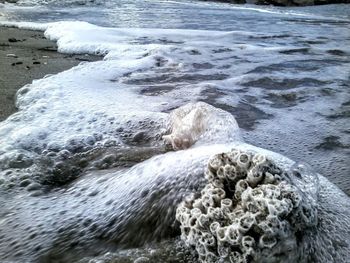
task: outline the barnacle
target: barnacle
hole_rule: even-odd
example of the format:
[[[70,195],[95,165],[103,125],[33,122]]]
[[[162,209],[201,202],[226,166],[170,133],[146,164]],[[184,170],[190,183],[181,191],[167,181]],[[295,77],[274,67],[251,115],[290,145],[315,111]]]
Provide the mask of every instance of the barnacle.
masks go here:
[[[181,203],[177,209],[176,218],[181,224],[182,238],[187,245],[195,247],[201,262],[233,262],[237,263],[250,262],[276,262],[276,254],[282,255],[284,250],[288,250],[288,258],[292,258],[291,253],[297,253],[296,233],[315,225],[317,217],[313,203],[306,199],[290,179],[286,172],[278,167],[265,156],[259,153],[232,150],[231,152],[219,154],[210,159],[205,174],[208,183],[201,192],[201,196],[197,199]]]

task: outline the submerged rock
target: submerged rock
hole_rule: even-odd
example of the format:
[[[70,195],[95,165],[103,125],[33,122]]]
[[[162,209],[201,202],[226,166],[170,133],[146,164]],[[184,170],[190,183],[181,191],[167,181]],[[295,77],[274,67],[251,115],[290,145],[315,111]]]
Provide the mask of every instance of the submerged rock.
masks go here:
[[[192,213],[198,212],[204,204],[212,214],[219,217],[214,220],[226,231],[221,231],[213,238],[229,238],[234,243],[236,229],[228,226],[234,224],[225,220],[225,215],[233,216],[232,221],[244,234],[240,236],[244,243],[238,245],[250,252],[251,259],[262,258],[268,262],[275,262],[295,255],[299,262],[346,262],[350,255],[350,205],[349,198],[325,178],[312,172],[303,166],[295,166],[295,162],[281,155],[237,141],[239,129],[231,115],[204,103],[187,105],[178,112],[188,108],[202,110],[210,115],[210,124],[192,146],[185,150],[166,152],[154,152],[155,156],[128,167],[111,168],[100,171],[85,171],[79,178],[63,187],[57,187],[47,192],[40,190],[40,185],[27,181],[22,186],[32,189],[31,195],[24,198],[20,188],[8,192],[1,188],[0,201],[2,205],[0,212],[0,258],[6,262],[76,262],[80,259],[115,253],[116,262],[133,262],[123,259],[121,249],[140,247],[151,243],[161,248],[160,241],[179,236],[182,232],[175,215],[179,205],[188,196],[194,196]],[[219,262],[228,252],[232,258],[243,256],[227,246],[226,240],[215,250],[207,253],[201,244],[213,241],[202,229],[211,219],[198,215],[198,231],[187,241],[190,236],[182,225],[183,236],[192,251],[192,245],[200,256],[204,253],[207,261]],[[106,163],[117,161],[117,154],[107,150],[100,160]],[[162,262],[174,262],[174,254],[162,256]],[[181,204],[178,218],[183,225],[187,212],[181,215]],[[142,257],[152,258],[152,254],[143,253],[131,259]],[[233,149],[237,152],[226,155],[222,154]],[[231,120],[232,125],[217,125]],[[208,186],[208,181],[221,192]],[[227,184],[227,177],[236,184]],[[196,262],[191,256],[186,262]],[[261,211],[261,216],[252,216]],[[216,225],[210,224],[213,231]],[[196,126],[189,123],[189,127]],[[210,164],[207,170],[208,159]]]

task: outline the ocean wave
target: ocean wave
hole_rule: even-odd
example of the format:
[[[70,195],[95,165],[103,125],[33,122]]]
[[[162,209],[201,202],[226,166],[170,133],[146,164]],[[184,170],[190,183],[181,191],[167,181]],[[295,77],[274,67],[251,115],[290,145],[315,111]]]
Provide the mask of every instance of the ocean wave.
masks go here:
[[[134,246],[179,235],[179,227],[175,220],[176,206],[188,195],[199,192],[207,183],[203,175],[210,156],[236,149],[256,152],[268,156],[283,170],[290,171],[296,162],[280,155],[242,142],[240,132],[254,144],[265,143],[281,152],[281,145],[289,145],[296,156],[318,140],[311,128],[315,122],[323,135],[329,128],[327,118],[314,113],[326,113],[345,99],[345,90],[338,87],[349,79],[344,69],[348,64],[348,48],[339,45],[336,37],[324,39],[318,34],[310,31],[302,35],[272,32],[159,29],[104,28],[84,22],[59,22],[44,24],[22,23],[7,23],[8,26],[45,30],[46,37],[57,42],[59,52],[97,54],[103,56],[101,61],[86,63],[55,75],[34,81],[18,91],[17,104],[19,111],[0,124],[0,188],[3,207],[0,224],[0,256],[7,260],[49,261],[57,258],[72,261],[97,253],[101,254],[125,247]],[[348,236],[349,219],[348,197],[322,176],[302,166],[298,166],[299,171],[292,176],[301,176],[300,185],[306,195],[316,187],[319,192],[317,197],[319,224],[304,236],[300,245],[302,260],[322,262],[344,261],[349,257]],[[329,86],[340,92],[325,103],[322,91]],[[281,100],[289,103],[277,113],[275,109]],[[310,59],[302,69],[298,68],[302,59]],[[285,135],[297,134],[298,141]],[[307,182],[308,175],[315,179],[312,184]],[[343,33],[347,30],[340,26],[338,33]],[[329,52],[338,47],[342,52]],[[273,137],[284,142],[276,144]],[[339,201],[339,205],[333,203],[335,198]],[[237,117],[240,130],[233,115]]]

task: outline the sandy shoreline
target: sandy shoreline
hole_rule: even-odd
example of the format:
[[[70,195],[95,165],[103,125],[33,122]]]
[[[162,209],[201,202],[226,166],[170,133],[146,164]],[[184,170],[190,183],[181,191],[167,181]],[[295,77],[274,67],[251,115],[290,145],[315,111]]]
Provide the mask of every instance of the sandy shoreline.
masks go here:
[[[2,121],[12,114],[17,110],[15,106],[15,95],[17,90],[36,79],[40,79],[49,74],[56,74],[77,65],[83,61],[95,61],[101,59],[101,57],[88,55],[71,55],[58,53],[55,42],[47,40],[44,36],[42,32],[15,28],[0,27],[0,121]],[[323,151],[327,153],[331,151],[338,156],[340,161],[336,161],[330,157],[329,162],[335,172],[323,174],[339,187],[347,194],[350,195],[349,178],[338,173],[335,171],[348,169],[347,164],[347,150],[350,145],[341,143],[341,137],[329,136],[323,139],[320,137],[321,143],[315,146],[317,151]],[[220,104],[209,96],[203,101],[232,113],[235,117],[243,130],[248,130],[253,129],[255,123],[260,119],[265,119],[271,116],[248,103],[240,103],[235,107]],[[345,118],[349,112],[346,110],[347,104],[344,104],[344,112],[333,118]],[[317,163],[312,163],[312,158],[310,163],[317,167]],[[269,149],[269,144],[265,147]]]
[[[0,27],[0,116],[0,122],[16,111],[15,102],[15,95],[18,89],[27,84],[31,83],[33,80],[42,78],[48,74],[55,74],[77,65],[83,61],[94,61],[100,58],[96,56],[84,55],[75,55],[61,54],[57,52],[57,47],[55,43],[46,39],[41,31],[37,31],[20,29],[14,28]]]

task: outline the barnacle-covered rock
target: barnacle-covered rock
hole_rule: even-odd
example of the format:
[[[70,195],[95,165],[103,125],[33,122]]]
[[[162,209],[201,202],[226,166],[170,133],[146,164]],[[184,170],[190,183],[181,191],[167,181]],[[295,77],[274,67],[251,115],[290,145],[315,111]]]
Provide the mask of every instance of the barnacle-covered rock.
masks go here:
[[[193,196],[180,204],[177,210],[176,217],[181,224],[182,238],[188,246],[194,246],[201,262],[230,262],[234,263],[247,262],[303,262],[301,258],[302,253],[297,244],[304,232],[316,226],[317,222],[317,215],[315,202],[309,198],[299,189],[299,185],[293,180],[289,172],[283,170],[262,154],[246,151],[233,150],[229,152],[216,155],[209,161],[205,175],[208,183],[201,192],[201,196],[197,199]]]

